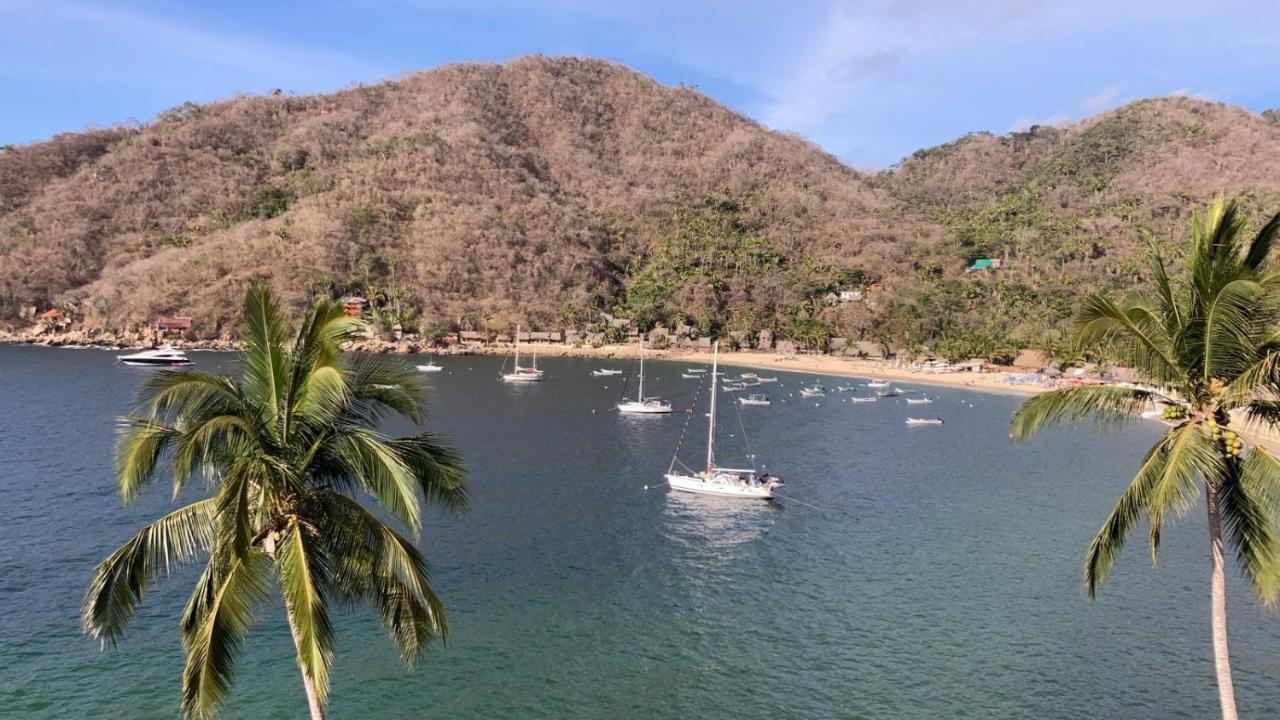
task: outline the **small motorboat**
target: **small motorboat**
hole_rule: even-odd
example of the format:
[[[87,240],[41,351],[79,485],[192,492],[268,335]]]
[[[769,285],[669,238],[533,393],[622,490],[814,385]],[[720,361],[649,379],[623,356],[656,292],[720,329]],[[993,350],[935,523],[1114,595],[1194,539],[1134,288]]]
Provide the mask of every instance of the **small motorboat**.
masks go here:
[[[181,367],[195,365],[183,351],[170,345],[166,345],[156,349],[143,351],[127,355],[117,355],[117,361],[129,366],[164,367]]]
[[[887,381],[870,381],[866,383],[866,387],[875,389],[876,388],[888,388],[891,386],[891,382]]]
[[[696,375],[701,375],[706,373],[706,368],[686,368],[684,372],[689,374]]]
[[[726,381],[721,384],[722,389],[729,392],[734,392],[742,390],[746,387],[745,384],[738,382],[730,382]]]
[[[766,395],[760,394],[751,394],[744,397],[738,397],[739,404],[746,405],[767,406],[771,404],[770,400]]]
[[[756,379],[758,383],[773,383],[778,381],[778,379],[775,375],[775,377],[757,377]]]
[[[877,397],[893,397],[900,396],[904,393],[900,389],[893,387],[889,387],[888,389],[877,391]]]
[[[860,396],[850,397],[849,402],[854,403],[873,403],[878,401],[879,397],[875,396],[868,397]]]
[[[684,372],[686,373],[681,373],[681,377],[685,379],[701,379],[705,375],[700,373],[694,373]]]
[[[933,399],[925,397],[926,398],[906,398],[906,404],[917,405],[933,404]]]
[[[807,398],[818,397],[824,397],[826,394],[826,389],[820,385],[816,385],[800,389],[800,395]]]
[[[427,364],[420,364],[416,365],[416,369],[421,372],[432,373],[443,371],[443,366],[437,364],[430,360]]]
[[[938,426],[943,425],[943,420],[940,418],[918,418],[908,417],[905,422],[906,425],[911,426]]]
[[[598,377],[613,376],[622,374],[623,371],[619,369],[614,369],[603,368],[592,371],[591,375]]]

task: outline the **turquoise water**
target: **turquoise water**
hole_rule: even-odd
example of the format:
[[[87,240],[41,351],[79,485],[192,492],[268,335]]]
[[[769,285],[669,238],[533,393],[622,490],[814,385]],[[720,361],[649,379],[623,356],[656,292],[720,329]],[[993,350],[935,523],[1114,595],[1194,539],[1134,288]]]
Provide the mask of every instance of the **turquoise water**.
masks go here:
[[[473,470],[474,508],[462,518],[433,514],[423,536],[436,588],[450,608],[450,641],[408,674],[371,616],[360,610],[340,617],[333,718],[878,718],[1205,718],[1217,712],[1208,631],[1207,547],[1201,508],[1167,531],[1161,565],[1153,571],[1138,536],[1096,603],[1083,599],[1078,580],[1082,551],[1160,426],[1136,424],[1120,432],[1055,431],[1021,447],[1007,441],[1007,422],[1018,398],[929,388],[937,403],[909,408],[898,400],[861,405],[791,397],[807,376],[783,373],[770,407],[725,412],[723,461],[742,451],[743,425],[771,471],[786,478],[789,500],[770,505],[673,496],[657,487],[688,416],[620,417],[611,411],[624,379],[588,377],[598,361],[544,360],[548,381],[520,388],[496,383],[499,358],[445,358],[446,372],[434,376],[432,427],[454,438]],[[110,352],[0,348],[0,716],[28,718],[176,718],[182,661],[175,621],[194,577],[183,573],[158,586],[117,651],[104,653],[78,633],[78,610],[93,566],[142,523],[171,507],[162,487],[127,509],[119,506],[109,470],[114,416],[124,411],[144,371],[113,366]],[[282,617],[272,605],[249,641],[225,718],[304,718],[305,704]],[[1234,573],[1229,580],[1233,661],[1242,716],[1280,717],[1280,623],[1257,606]],[[698,381],[679,379],[679,366],[654,362],[646,386],[687,408]],[[684,457],[693,464],[703,442],[701,411],[694,417]],[[942,416],[946,426],[908,429],[901,423],[908,414]],[[196,354],[203,368],[230,362],[229,355]]]

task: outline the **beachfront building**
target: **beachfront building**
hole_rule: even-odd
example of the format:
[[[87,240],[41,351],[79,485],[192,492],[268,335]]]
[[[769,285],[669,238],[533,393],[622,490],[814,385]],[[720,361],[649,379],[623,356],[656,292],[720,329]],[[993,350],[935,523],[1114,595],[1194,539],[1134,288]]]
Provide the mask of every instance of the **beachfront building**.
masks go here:
[[[157,333],[163,336],[174,336],[181,337],[190,332],[192,326],[193,318],[186,316],[172,316],[162,315],[155,318],[153,326]]]

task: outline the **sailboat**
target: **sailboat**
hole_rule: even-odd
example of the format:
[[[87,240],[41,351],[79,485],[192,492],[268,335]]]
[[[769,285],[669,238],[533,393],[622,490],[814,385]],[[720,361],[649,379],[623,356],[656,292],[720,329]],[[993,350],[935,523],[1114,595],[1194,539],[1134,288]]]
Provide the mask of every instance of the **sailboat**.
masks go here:
[[[679,456],[674,456],[665,477],[666,481],[673,490],[692,493],[736,498],[769,500],[773,498],[775,488],[783,484],[781,480],[766,473],[760,475],[754,467],[749,469],[723,468],[716,466],[714,452],[717,386],[712,382],[705,470],[698,472],[678,473],[674,471]],[[718,360],[718,341],[713,346],[713,377]]]
[[[673,412],[670,402],[658,397],[645,398],[644,393],[644,342],[642,337],[640,343],[639,372],[639,384],[636,400],[632,401],[624,401],[617,404],[617,408],[620,413],[658,414]]]
[[[533,356],[533,362],[532,367],[526,368],[520,366],[519,342],[520,326],[517,325],[515,341],[514,366],[513,372],[501,374],[501,379],[505,382],[519,382],[542,381],[544,372],[536,368],[536,350]]]

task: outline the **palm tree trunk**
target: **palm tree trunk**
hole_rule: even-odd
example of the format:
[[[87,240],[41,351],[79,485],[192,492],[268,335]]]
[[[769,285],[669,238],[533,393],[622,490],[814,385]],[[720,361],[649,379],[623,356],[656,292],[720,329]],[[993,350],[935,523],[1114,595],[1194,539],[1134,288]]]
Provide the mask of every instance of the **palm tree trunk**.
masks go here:
[[[1214,656],[1221,713],[1223,720],[1237,720],[1237,715],[1229,657],[1225,600],[1225,585],[1223,548],[1218,490],[1213,482],[1205,482],[1211,546],[1211,619]]]
[[[300,667],[309,707],[311,720],[325,720],[325,709],[320,705],[313,679]],[[294,643],[298,649],[298,635],[293,617],[286,602],[286,614]]]

